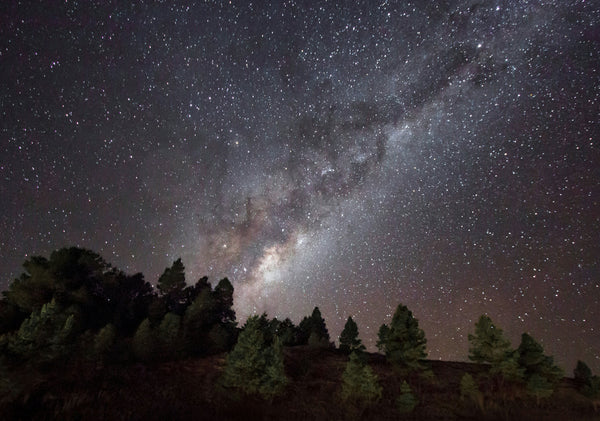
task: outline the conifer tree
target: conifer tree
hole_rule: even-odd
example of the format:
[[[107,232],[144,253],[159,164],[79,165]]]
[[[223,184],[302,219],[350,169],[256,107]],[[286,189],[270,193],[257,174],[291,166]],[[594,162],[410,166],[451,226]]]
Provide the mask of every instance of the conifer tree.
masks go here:
[[[185,274],[185,269],[180,257],[172,264],[171,268],[166,268],[158,280],[157,287],[166,303],[167,311],[175,312],[180,315],[183,310],[182,305],[185,299],[185,293],[184,291],[186,287]]]
[[[391,364],[397,368],[419,369],[422,368],[420,361],[426,357],[426,340],[424,331],[419,328],[417,319],[413,317],[412,313],[405,305],[399,304],[393,316],[390,326],[382,325],[379,330],[379,339],[377,343],[377,347],[384,352],[388,360]]]
[[[135,357],[139,360],[145,362],[149,362],[155,359],[156,343],[155,333],[151,327],[149,319],[145,318],[140,324],[134,335],[132,342],[132,349]]]
[[[362,409],[376,402],[381,398],[383,389],[379,384],[378,377],[364,361],[359,356],[356,352],[351,352],[349,360],[342,376],[342,383],[341,396],[344,401],[353,403],[358,409]]]
[[[575,381],[581,385],[588,384],[592,376],[592,372],[588,365],[585,362],[578,360],[576,366],[574,370],[574,377]]]
[[[223,380],[225,386],[236,388],[249,395],[259,395],[266,399],[270,399],[282,392],[288,381],[284,371],[282,349],[277,339],[271,344],[267,343],[264,331],[261,326],[260,316],[252,316],[247,321],[240,334],[236,345],[227,357]]]
[[[50,362],[60,357],[65,356],[72,350],[70,346],[76,332],[75,315],[64,312],[54,299],[48,303],[44,304],[39,311],[33,311],[29,317],[23,321],[18,331],[8,335],[7,348],[8,353],[20,359],[32,361],[36,363],[43,363]]]
[[[418,400],[417,399],[412,392],[412,390],[406,381],[403,381],[401,388],[401,394],[397,397],[396,402],[397,408],[400,413],[405,414],[412,412],[418,404]]]
[[[600,397],[600,379],[597,375],[593,375],[591,369],[582,361],[578,360],[576,367],[574,370],[574,377],[577,383],[577,386],[580,392],[585,396],[591,399],[596,400]]]
[[[499,366],[502,362],[506,360],[508,355],[512,353],[510,341],[504,337],[502,329],[495,326],[489,316],[485,315],[481,315],[475,326],[475,335],[468,334],[469,346],[469,354],[468,358],[472,361],[479,363],[489,362],[493,367]]]
[[[520,345],[517,350],[519,355],[518,362],[521,367],[525,370],[525,375],[528,379],[537,374],[541,376],[552,384],[556,384],[563,376],[563,372],[559,367],[554,364],[553,358],[544,354],[543,348],[530,334],[523,333]],[[535,384],[541,384],[538,380]]]
[[[159,357],[164,360],[170,360],[179,358],[182,354],[182,346],[180,333],[181,321],[181,316],[170,312],[166,314],[158,327],[156,332]]]
[[[354,321],[351,316],[348,318],[343,330],[342,331],[339,338],[340,343],[339,348],[342,351],[348,354],[352,352],[361,352],[365,350],[365,348],[361,341],[358,337],[358,329],[357,325]]]
[[[298,327],[299,337],[299,343],[304,345],[308,343],[313,346],[320,346],[327,347],[331,345],[329,334],[324,320],[318,307],[315,307],[310,317],[305,317],[300,323]]]

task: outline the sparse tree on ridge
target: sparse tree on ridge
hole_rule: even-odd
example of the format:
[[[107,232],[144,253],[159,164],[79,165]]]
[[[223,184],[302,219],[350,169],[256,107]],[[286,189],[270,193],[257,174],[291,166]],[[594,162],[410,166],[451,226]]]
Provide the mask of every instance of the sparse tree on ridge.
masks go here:
[[[520,366],[525,369],[525,376],[528,379],[537,374],[545,379],[552,385],[557,383],[563,376],[563,371],[557,366],[554,363],[553,357],[545,355],[543,347],[529,334],[523,332],[520,345],[517,350],[519,355],[518,360]],[[535,384],[541,384],[541,381],[536,381]]]
[[[340,342],[339,349],[344,352],[348,354],[355,352],[361,352],[365,350],[365,346],[363,345],[361,341],[358,337],[358,329],[357,325],[354,321],[350,315],[340,335],[339,340]]]
[[[384,352],[389,362],[397,368],[402,369],[407,368],[411,370],[423,368],[420,361],[426,357],[426,340],[424,331],[419,328],[418,321],[412,314],[405,305],[399,304],[393,316],[390,326],[383,324],[379,329],[377,346],[380,351]]]
[[[502,362],[506,360],[507,356],[512,350],[510,341],[504,337],[502,329],[495,326],[489,316],[485,315],[481,315],[475,326],[475,335],[468,334],[469,346],[469,354],[468,358],[472,361],[479,363],[488,363],[494,366],[499,366]]]
[[[298,326],[298,334],[299,336],[298,340],[299,344],[309,344],[313,346],[320,346],[327,347],[331,345],[329,334],[324,320],[318,307],[315,307],[310,317],[305,317]]]

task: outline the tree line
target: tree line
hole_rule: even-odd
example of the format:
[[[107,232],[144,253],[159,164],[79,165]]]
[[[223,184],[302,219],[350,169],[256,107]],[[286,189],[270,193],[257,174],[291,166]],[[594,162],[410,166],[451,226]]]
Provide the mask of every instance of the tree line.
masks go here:
[[[26,372],[44,372],[74,361],[85,361],[100,364],[151,363],[227,353],[225,366],[219,387],[243,394],[271,399],[283,392],[288,383],[284,363],[284,347],[305,345],[312,348],[335,349],[318,306],[296,326],[290,319],[269,319],[266,314],[252,316],[239,328],[233,308],[233,286],[226,277],[213,287],[205,276],[192,285],[186,283],[184,266],[180,258],[163,271],[154,288],[140,273],[129,275],[113,267],[97,254],[89,250],[72,247],[54,251],[48,259],[36,255],[25,261],[23,274],[11,283],[0,301],[0,394],[5,400],[28,389]],[[488,316],[482,315],[475,325],[474,333],[469,335],[469,359],[485,367],[479,376],[465,373],[460,382],[460,397],[484,412],[493,400],[505,402],[525,396],[532,396],[537,403],[550,396],[564,375],[531,334],[523,333],[519,346],[514,348]],[[419,404],[418,391],[423,382],[432,382],[434,376],[426,360],[426,337],[417,320],[406,306],[399,304],[389,324],[380,326],[377,346],[403,381],[396,403],[399,412],[410,412]],[[383,394],[380,381],[371,367],[355,321],[349,317],[339,337],[338,352],[348,356],[339,397],[360,412],[379,400]],[[600,400],[600,379],[580,360],[573,373],[579,391],[594,402]]]

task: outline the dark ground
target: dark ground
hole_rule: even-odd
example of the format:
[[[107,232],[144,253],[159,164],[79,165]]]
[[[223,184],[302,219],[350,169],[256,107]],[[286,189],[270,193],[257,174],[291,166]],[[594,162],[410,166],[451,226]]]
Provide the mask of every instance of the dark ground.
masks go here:
[[[225,362],[224,355],[151,365],[110,366],[106,367],[88,363],[56,369],[44,374],[24,374],[24,381],[31,385],[32,393],[22,394],[9,404],[3,399],[0,409],[0,419],[42,420],[47,419],[80,420],[290,420],[342,420],[346,419],[379,420],[411,419],[416,420],[577,420],[600,420],[600,412],[595,412],[591,402],[577,391],[573,379],[563,378],[553,395],[537,404],[535,399],[517,396],[504,402],[487,397],[484,414],[471,402],[461,401],[459,389],[461,376],[467,371],[474,376],[485,371],[485,367],[469,363],[433,361],[428,362],[434,374],[433,378],[427,379],[414,375],[409,377],[401,376],[394,372],[383,356],[376,354],[368,354],[369,364],[379,377],[383,390],[383,398],[377,403],[363,412],[340,400],[341,376],[348,358],[335,350],[294,347],[285,350],[286,371],[290,381],[283,395],[268,403],[259,399],[237,397],[234,391],[222,389],[218,381]],[[400,393],[400,385],[406,378],[420,403],[411,414],[399,414],[394,401]]]

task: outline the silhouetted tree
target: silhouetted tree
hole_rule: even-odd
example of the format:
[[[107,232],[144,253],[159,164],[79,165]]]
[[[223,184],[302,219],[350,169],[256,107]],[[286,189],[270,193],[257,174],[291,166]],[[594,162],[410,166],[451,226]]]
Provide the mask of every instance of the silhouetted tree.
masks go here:
[[[170,268],[166,268],[158,280],[157,287],[165,301],[168,312],[173,312],[177,314],[182,314],[185,306],[185,298],[184,289],[186,288],[185,273],[185,269],[180,257],[179,259],[175,260]]]
[[[234,289],[228,278],[222,278],[214,289],[214,296],[216,304],[216,309],[218,322],[224,325],[231,324],[235,325],[235,312],[233,309],[233,295]]]
[[[594,406],[596,407],[598,404],[597,400],[600,398],[600,377],[593,375],[591,369],[582,361],[578,360],[577,364],[574,370],[574,376],[579,391],[585,396],[595,401]]]
[[[379,330],[377,346],[380,351],[384,352],[389,362],[397,368],[419,369],[422,368],[420,361],[426,357],[426,340],[424,331],[419,328],[417,319],[413,317],[412,313],[405,305],[399,304],[393,316],[390,326],[383,324]]]
[[[348,354],[352,352],[361,352],[365,350],[365,348],[361,341],[358,337],[358,329],[357,325],[354,321],[350,315],[340,335],[339,340],[340,342],[339,349],[344,352]]]
[[[298,327],[298,340],[299,344],[309,344],[313,346],[323,346],[327,347],[331,345],[328,331],[324,320],[318,307],[315,307],[310,317],[305,317],[300,323]]]
[[[557,383],[563,376],[563,372],[559,367],[555,365],[552,357],[544,354],[543,348],[533,337],[523,332],[520,345],[517,350],[519,355],[518,360],[519,366],[525,369],[525,378],[529,379],[536,374],[541,376],[549,382],[551,386]],[[541,381],[536,380],[535,385],[541,385]]]
[[[592,372],[588,365],[584,362],[578,359],[576,366],[574,370],[574,378],[576,382],[580,385],[584,385],[589,383],[589,382],[592,377]]]
[[[284,319],[283,321],[279,321],[277,318],[273,318],[269,324],[269,329],[272,335],[278,337],[280,342],[284,346],[291,346],[296,344],[296,340],[297,328],[289,318]]]

